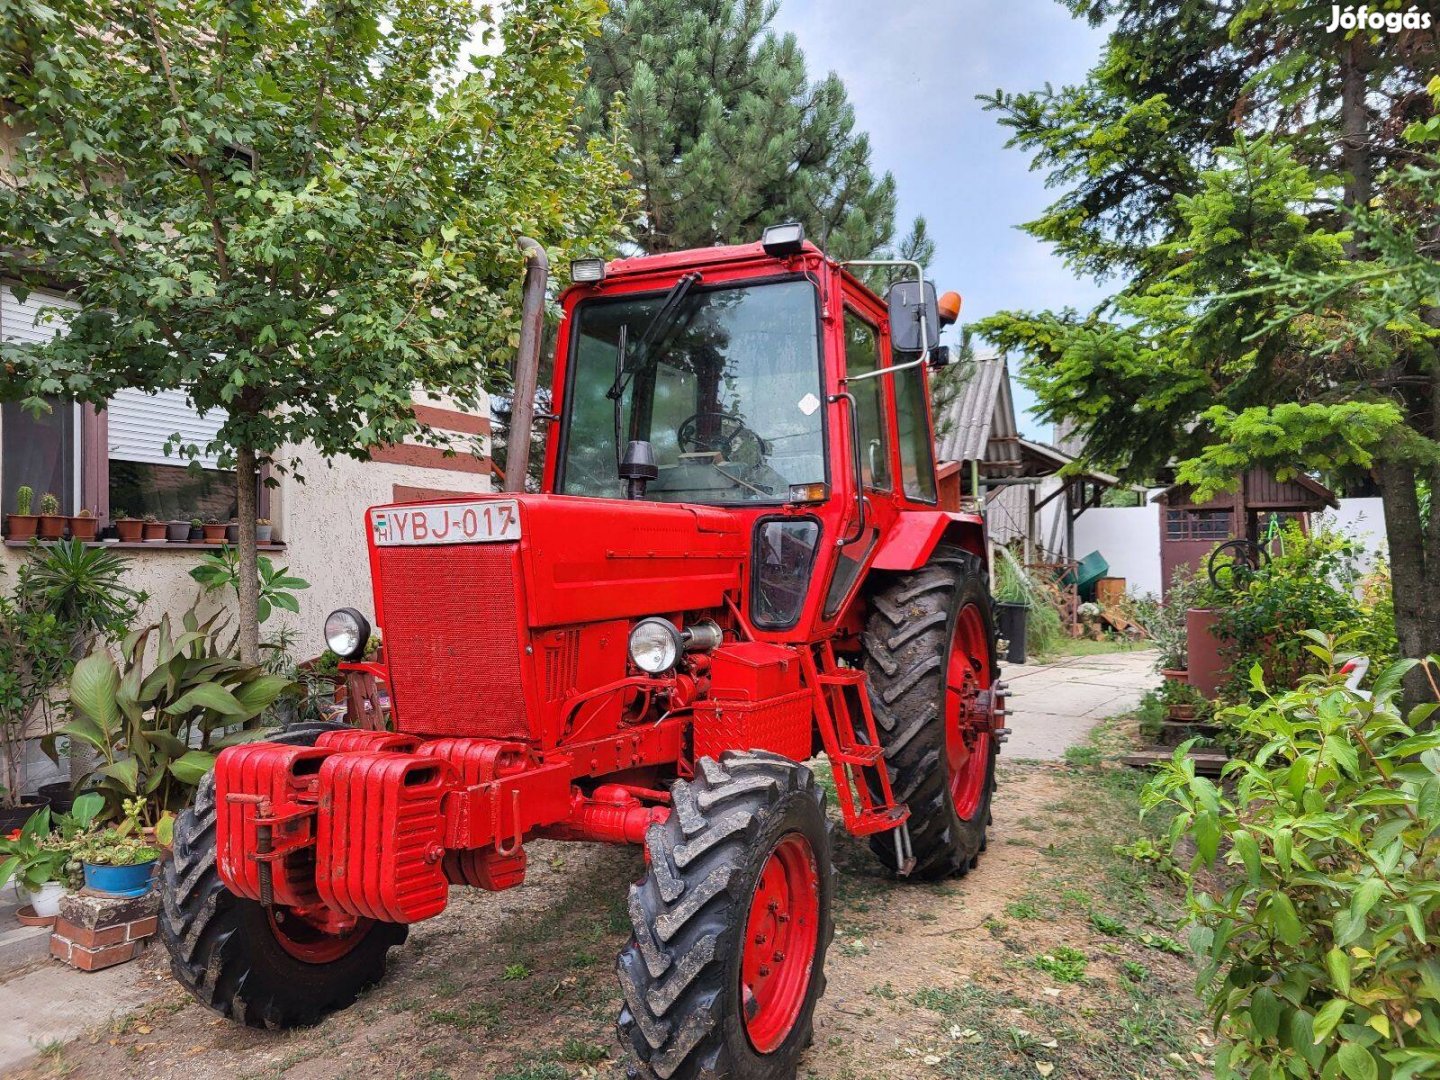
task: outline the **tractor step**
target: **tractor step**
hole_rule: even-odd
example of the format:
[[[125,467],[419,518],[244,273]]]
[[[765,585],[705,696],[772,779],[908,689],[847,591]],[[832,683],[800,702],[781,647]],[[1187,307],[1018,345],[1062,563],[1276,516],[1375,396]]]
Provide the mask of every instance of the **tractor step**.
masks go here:
[[[858,814],[853,821],[847,823],[848,830],[853,834],[859,836],[870,835],[898,828],[909,820],[909,809],[902,805],[882,809],[878,808],[867,810]]]
[[[866,683],[866,674],[859,669],[837,668],[829,671],[824,671],[819,674],[818,680],[822,685],[833,686],[858,686]]]
[[[857,745],[840,751],[834,756],[835,760],[845,764],[858,765],[864,767],[876,766],[883,760],[884,752],[882,747],[876,746]]]

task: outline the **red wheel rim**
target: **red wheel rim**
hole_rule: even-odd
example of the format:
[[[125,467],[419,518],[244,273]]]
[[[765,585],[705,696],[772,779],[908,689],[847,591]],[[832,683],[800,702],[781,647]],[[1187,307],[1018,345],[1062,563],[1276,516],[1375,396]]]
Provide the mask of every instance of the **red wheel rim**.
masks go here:
[[[765,862],[753,896],[746,925],[740,980],[742,1014],[748,1039],[759,1053],[769,1053],[780,1047],[792,1030],[808,995],[818,938],[820,911],[819,878],[815,856],[808,840],[800,833],[790,833],[781,838]]]
[[[372,920],[362,918],[354,920],[352,925],[337,931],[322,925],[308,915],[296,909],[273,905],[266,910],[274,940],[289,955],[305,963],[324,964],[336,961],[349,953],[363,940],[373,925]]]
[[[972,603],[962,608],[956,619],[948,664],[944,709],[947,763],[951,796],[956,815],[964,821],[974,816],[985,793],[991,739],[990,718],[979,705],[978,694],[991,686],[991,643],[980,608]]]

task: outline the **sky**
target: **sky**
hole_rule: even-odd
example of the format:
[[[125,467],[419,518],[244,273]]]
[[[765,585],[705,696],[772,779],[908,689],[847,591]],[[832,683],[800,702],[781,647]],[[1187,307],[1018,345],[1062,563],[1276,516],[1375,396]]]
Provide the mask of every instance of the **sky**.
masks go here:
[[[842,0],[781,0],[775,30],[795,33],[813,80],[835,70],[846,84],[859,127],[870,134],[874,169],[894,173],[898,187],[897,235],[904,235],[916,214],[925,216],[938,253],[929,269],[939,291],[956,290],[965,298],[961,321],[973,321],[1004,309],[1088,308],[1103,295],[1095,283],[1076,279],[1050,249],[1015,227],[1038,216],[1054,197],[1021,149],[1004,149],[1008,131],[976,99],[976,94],[1027,90],[1078,82],[1098,58],[1104,34],[1073,18],[1054,0]],[[1017,381],[1015,391],[1021,433],[1049,441],[1048,427],[1024,412],[1034,399]]]

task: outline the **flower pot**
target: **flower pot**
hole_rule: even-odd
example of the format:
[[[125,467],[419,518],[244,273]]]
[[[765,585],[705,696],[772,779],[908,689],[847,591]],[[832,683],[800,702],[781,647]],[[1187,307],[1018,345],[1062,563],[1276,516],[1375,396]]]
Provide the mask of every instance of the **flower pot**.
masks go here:
[[[59,914],[60,903],[67,891],[66,887],[62,882],[44,882],[38,889],[21,887],[36,916],[53,918]]]
[[[189,521],[171,521],[167,524],[166,533],[168,542],[175,543],[183,543],[188,541],[190,529]]]
[[[187,538],[189,543],[199,543],[204,541],[204,531],[203,526],[189,526]]]
[[[39,520],[37,515],[29,515],[9,514],[7,518],[7,528],[8,538],[12,540],[27,540],[36,536]]]
[[[256,535],[257,543],[267,544],[272,542],[273,529],[273,525],[256,525]]]
[[[38,534],[41,540],[63,540],[69,519],[64,515],[41,515],[38,519]]]
[[[225,526],[225,539],[228,544],[238,544],[239,540],[239,525],[235,522],[231,522]]]
[[[142,523],[142,541],[149,543],[162,543],[166,541],[168,525],[164,522],[151,522],[147,521]]]
[[[1028,605],[1020,603],[1006,602],[999,602],[994,605],[999,636],[1007,640],[1008,644],[1007,652],[1003,658],[1006,662],[1014,664],[1023,664],[1026,658],[1027,648],[1026,638],[1027,634]]]
[[[75,795],[70,781],[58,781],[53,783],[38,786],[38,796],[46,799],[53,813],[68,813],[73,806]]]
[[[97,536],[98,520],[92,516],[73,516],[68,519],[71,536],[78,541],[87,542],[94,542]]]
[[[58,913],[46,916],[38,914],[32,905],[27,904],[16,909],[16,919],[23,926],[54,926]]]
[[[139,542],[142,537],[144,523],[140,519],[130,518],[124,518],[115,520],[115,528],[120,542],[127,543]]]
[[[49,799],[39,794],[22,797],[20,804],[14,807],[0,807],[0,833],[7,834],[22,827],[37,810],[50,805]]]
[[[224,542],[227,528],[224,524],[206,524],[202,526],[203,539],[206,544],[220,544]]]
[[[153,872],[158,860],[151,860],[144,863],[125,866],[110,866],[86,862],[82,864],[86,887],[92,891],[104,895],[120,897],[136,897],[144,895],[150,890]]]
[[[1184,722],[1194,721],[1196,713],[1195,706],[1191,704],[1173,704],[1168,706],[1168,718],[1173,721]]]
[[[1167,680],[1182,684],[1188,683],[1189,679],[1189,674],[1187,669],[1173,669],[1167,668],[1162,670],[1161,675]]]

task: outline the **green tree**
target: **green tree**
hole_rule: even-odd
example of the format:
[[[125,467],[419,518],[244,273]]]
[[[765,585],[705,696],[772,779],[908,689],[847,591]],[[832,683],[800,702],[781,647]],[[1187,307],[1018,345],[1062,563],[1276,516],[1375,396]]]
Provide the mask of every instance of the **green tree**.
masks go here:
[[[1384,494],[1400,648],[1413,658],[1429,651],[1440,614],[1440,516],[1421,521],[1418,480],[1440,476],[1440,373],[1434,350],[1437,294],[1428,236],[1440,201],[1419,177],[1434,166],[1422,141],[1430,113],[1421,66],[1434,51],[1433,31],[1401,25],[1396,33],[1329,31],[1330,6],[1289,0],[1256,0],[1227,7],[1181,0],[1070,0],[1072,10],[1115,25],[1100,62],[1082,86],[986,99],[1063,194],[1027,231],[1056,245],[1074,269],[1118,282],[1114,294],[1093,312],[1006,312],[980,327],[994,342],[1024,355],[1022,375],[1047,420],[1070,422],[1092,461],[1138,481],[1172,465],[1204,495],[1231,484],[1252,463],[1344,477],[1368,472]],[[1399,289],[1393,283],[1417,263],[1430,263],[1426,287]],[[1410,693],[1424,692],[1412,673]]]
[[[414,419],[411,392],[422,386],[473,410],[483,389],[502,381],[518,333],[519,233],[535,236],[566,258],[615,235],[629,207],[617,141],[576,139],[585,38],[596,31],[604,7],[595,0],[514,0],[497,28],[480,0],[140,0],[0,0],[0,121],[19,144],[0,188],[0,251],[7,252],[6,274],[27,284],[73,282],[79,312],[57,314],[67,332],[46,346],[4,345],[0,397],[42,408],[47,395],[104,403],[118,388],[181,388],[197,410],[225,410],[216,448],[235,469],[240,517],[241,645],[247,661],[257,655],[256,491],[259,465],[294,470],[298,448],[308,443],[325,456],[366,456],[370,448],[428,432]],[[481,24],[486,41],[500,34],[499,55],[467,60],[468,41]],[[203,447],[176,445],[173,452],[193,459]]]
[[[833,72],[814,84],[808,80],[804,57],[792,34],[776,35],[771,26],[778,4],[773,0],[614,0],[599,37],[586,47],[592,77],[585,96],[587,129],[604,135],[614,130],[619,96],[634,153],[631,169],[640,190],[642,215],[635,239],[644,251],[653,253],[724,243],[754,242],[766,225],[797,219],[805,224],[808,236],[838,258],[859,258],[888,249],[894,237],[896,195],[893,177],[873,174],[868,136],[858,130],[843,82]]]

